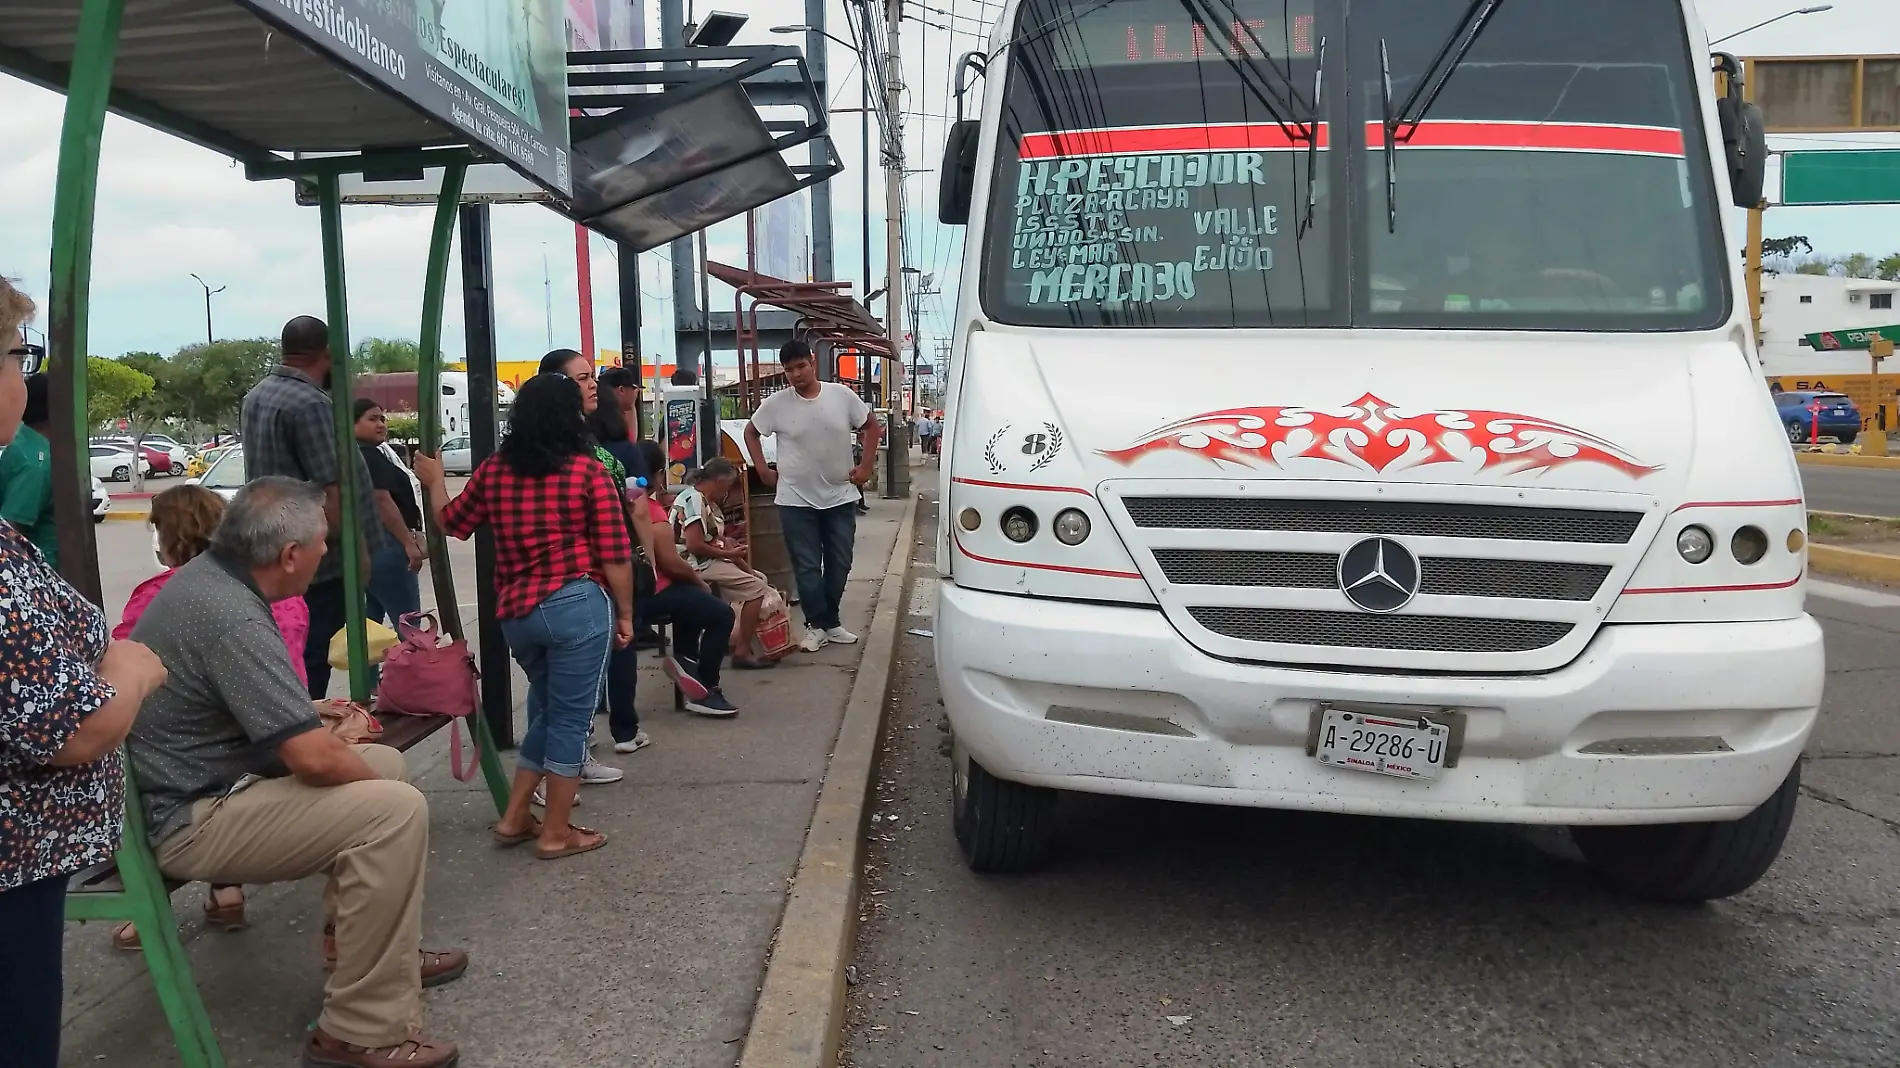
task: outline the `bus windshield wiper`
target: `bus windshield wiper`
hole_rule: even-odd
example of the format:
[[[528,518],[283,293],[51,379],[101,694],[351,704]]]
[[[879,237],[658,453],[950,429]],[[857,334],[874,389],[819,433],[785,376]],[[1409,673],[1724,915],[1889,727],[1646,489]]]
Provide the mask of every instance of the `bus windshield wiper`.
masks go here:
[[[1396,232],[1396,177],[1395,150],[1398,143],[1409,142],[1440,95],[1452,74],[1461,64],[1504,0],[1471,0],[1456,30],[1443,43],[1417,86],[1395,114],[1391,106],[1391,76],[1385,40],[1381,39],[1383,134],[1388,200],[1388,232]]]

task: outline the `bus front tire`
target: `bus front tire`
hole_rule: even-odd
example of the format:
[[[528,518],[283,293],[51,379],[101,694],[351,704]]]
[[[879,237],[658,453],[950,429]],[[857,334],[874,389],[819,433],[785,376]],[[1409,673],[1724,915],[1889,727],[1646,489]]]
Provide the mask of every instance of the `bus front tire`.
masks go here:
[[[1693,904],[1731,896],[1749,888],[1767,872],[1784,844],[1798,799],[1801,766],[1797,763],[1774,794],[1749,814],[1733,821],[1631,826],[1573,826],[1572,838],[1591,866],[1615,889],[1633,897],[1666,903]]]
[[[1004,873],[1029,871],[1040,867],[1047,856],[1053,833],[1057,791],[998,779],[959,749],[954,752],[953,817],[955,836],[968,866],[976,872]]]

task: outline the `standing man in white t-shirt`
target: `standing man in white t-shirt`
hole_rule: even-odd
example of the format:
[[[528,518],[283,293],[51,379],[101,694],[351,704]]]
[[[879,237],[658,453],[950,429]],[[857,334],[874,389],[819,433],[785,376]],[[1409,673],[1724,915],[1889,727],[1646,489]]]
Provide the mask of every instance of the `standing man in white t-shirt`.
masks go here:
[[[776,486],[775,502],[794,572],[807,629],[800,648],[814,652],[828,643],[851,644],[860,639],[842,626],[839,609],[852,563],[859,492],[871,474],[879,438],[879,426],[869,406],[845,385],[819,382],[815,358],[806,342],[794,339],[780,350],[780,362],[791,388],[779,391],[762,402],[745,429],[746,448],[754,468],[767,486]],[[761,444],[764,435],[776,435],[776,471],[766,465]],[[853,466],[852,436],[859,442],[861,459]]]

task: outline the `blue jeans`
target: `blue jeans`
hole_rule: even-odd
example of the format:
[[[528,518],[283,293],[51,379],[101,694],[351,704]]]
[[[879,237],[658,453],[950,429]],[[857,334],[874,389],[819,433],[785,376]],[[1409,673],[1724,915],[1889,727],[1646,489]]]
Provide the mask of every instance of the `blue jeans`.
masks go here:
[[[392,543],[371,555],[367,597],[367,618],[386,621],[393,629],[403,615],[421,612],[419,575],[409,570],[406,553],[400,545]]]
[[[527,728],[517,750],[517,769],[571,777],[578,776],[586,754],[586,741],[598,703],[613,633],[612,605],[606,592],[590,579],[574,579],[543,600],[526,616],[499,622],[512,655],[528,677]]]
[[[808,625],[823,631],[841,626],[840,608],[853,558],[855,533],[856,503],[825,509],[778,505],[781,526],[793,567],[803,613]]]

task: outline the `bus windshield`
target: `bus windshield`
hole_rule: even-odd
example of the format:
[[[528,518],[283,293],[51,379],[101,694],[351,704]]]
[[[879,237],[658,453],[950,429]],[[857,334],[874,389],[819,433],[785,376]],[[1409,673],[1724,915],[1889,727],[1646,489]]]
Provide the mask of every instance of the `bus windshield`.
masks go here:
[[[1076,12],[1069,0],[1023,0],[1010,46],[982,269],[983,307],[997,322],[1047,326],[1264,327],[1347,326],[1615,331],[1708,329],[1726,320],[1730,302],[1715,183],[1694,80],[1703,76],[1677,5],[1643,0],[1505,0],[1420,123],[1395,126],[1389,200],[1385,126],[1416,88],[1469,7],[1467,0],[1356,0],[1351,8],[1312,0],[1116,0]]]

